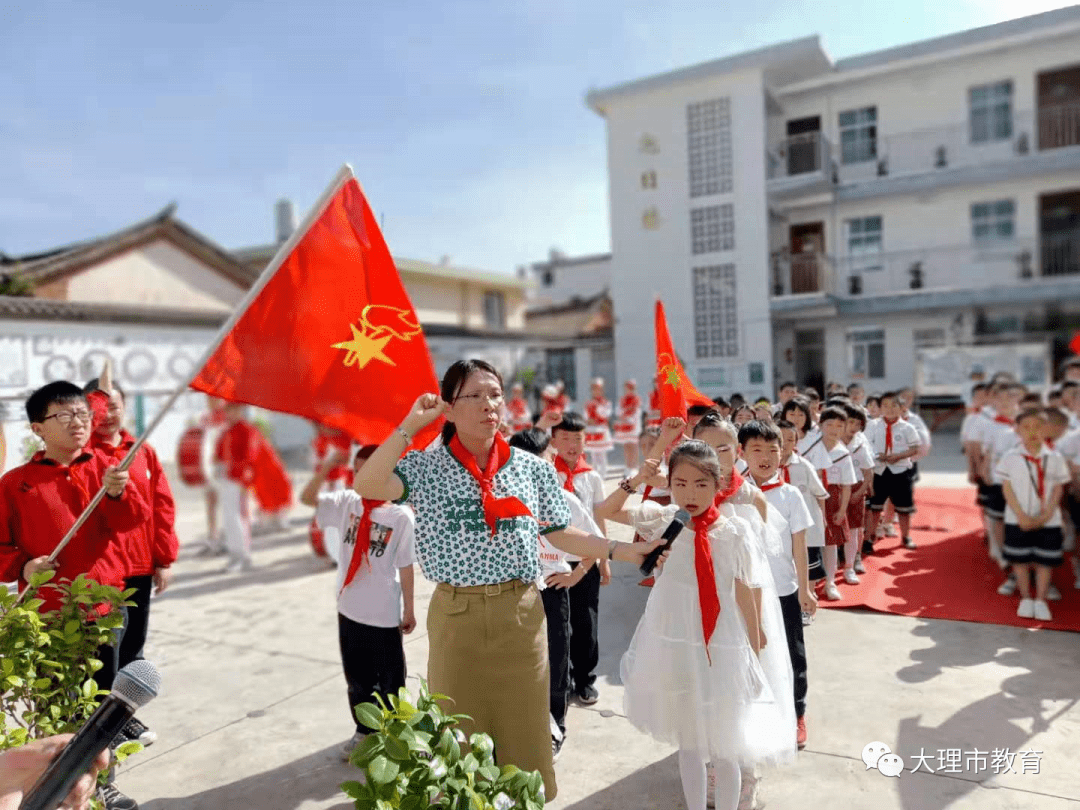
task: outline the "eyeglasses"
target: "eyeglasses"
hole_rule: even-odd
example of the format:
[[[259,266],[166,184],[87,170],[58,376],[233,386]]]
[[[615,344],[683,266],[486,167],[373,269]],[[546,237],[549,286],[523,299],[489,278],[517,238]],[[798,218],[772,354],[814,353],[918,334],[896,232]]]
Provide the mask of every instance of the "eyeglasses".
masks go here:
[[[466,404],[477,405],[484,403],[490,404],[494,408],[504,403],[504,395],[502,392],[494,393],[478,393],[462,394],[455,398],[455,404],[464,401]]]
[[[92,423],[92,416],[89,410],[80,410],[78,411],[61,411],[46,417],[42,420],[43,422],[49,419],[55,418],[60,425],[66,427],[70,425],[73,421],[77,419],[81,422],[88,424]]]

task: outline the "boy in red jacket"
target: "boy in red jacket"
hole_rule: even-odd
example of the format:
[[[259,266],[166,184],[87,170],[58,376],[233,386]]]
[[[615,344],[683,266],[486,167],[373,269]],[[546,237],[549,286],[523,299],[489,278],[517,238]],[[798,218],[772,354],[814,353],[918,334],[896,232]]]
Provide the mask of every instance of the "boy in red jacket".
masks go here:
[[[251,556],[251,523],[248,492],[255,479],[255,470],[260,448],[258,430],[245,419],[247,406],[241,403],[228,403],[224,408],[225,426],[215,449],[215,476],[217,480],[222,512],[222,525],[229,561],[224,572],[250,571],[253,567]]]
[[[72,580],[82,573],[102,584],[123,589],[126,570],[120,562],[123,556],[110,547],[120,542],[120,534],[137,529],[149,519],[149,506],[136,487],[129,486],[129,473],[116,469],[117,461],[89,447],[92,414],[81,388],[71,383],[57,380],[33,392],[25,404],[32,431],[44,442],[45,449],[35,454],[29,462],[12,470],[0,478],[0,581],[18,580],[22,588],[34,573],[51,568],[56,570],[56,580]],[[83,526],[52,564],[47,558],[103,485],[107,494]],[[100,687],[109,690],[118,667],[119,649],[117,645],[98,649],[103,666],[94,676]],[[59,607],[59,592],[48,583],[39,592],[45,612]],[[97,613],[104,615],[109,607],[98,604]]]
[[[153,448],[144,442],[140,447],[129,469],[132,484],[151,508],[150,518],[133,531],[124,533],[108,549],[117,555],[126,572],[124,587],[136,591],[128,600],[136,603],[128,608],[127,622],[119,648],[119,664],[121,668],[142,657],[147,634],[151,594],[154,589],[159,594],[165,591],[172,579],[171,566],[178,556],[178,541],[174,529],[175,503],[161,464]],[[101,382],[111,388],[111,393],[100,390],[95,380],[84,387],[97,415],[90,445],[120,464],[136,441],[123,427],[126,414],[126,397],[118,385]],[[134,718],[123,730],[128,737],[148,746],[157,736]]]

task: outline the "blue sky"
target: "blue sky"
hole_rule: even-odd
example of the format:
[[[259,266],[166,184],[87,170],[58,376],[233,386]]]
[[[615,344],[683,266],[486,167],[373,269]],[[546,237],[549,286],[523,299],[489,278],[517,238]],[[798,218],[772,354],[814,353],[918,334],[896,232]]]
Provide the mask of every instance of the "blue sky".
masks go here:
[[[15,255],[119,229],[177,201],[180,218],[228,248],[271,241],[273,201],[288,195],[303,214],[344,161],[352,163],[374,209],[384,215],[386,239],[398,255],[504,271],[545,257],[552,245],[572,254],[607,250],[609,244],[604,121],[583,106],[586,90],[817,32],[831,56],[838,58],[1068,5],[1046,0],[956,0],[946,3],[767,0],[743,4],[683,0],[673,3],[603,0],[514,0],[238,2],[172,3],[70,1],[0,5],[0,250]]]

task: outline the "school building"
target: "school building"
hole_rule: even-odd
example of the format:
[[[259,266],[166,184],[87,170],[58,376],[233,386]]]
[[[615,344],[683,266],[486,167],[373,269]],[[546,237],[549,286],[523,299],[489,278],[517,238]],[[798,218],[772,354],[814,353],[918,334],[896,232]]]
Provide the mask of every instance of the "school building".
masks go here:
[[[816,35],[589,92],[586,104],[606,121],[611,231],[610,279],[618,376],[649,380],[653,371],[653,301],[663,297],[674,341],[690,374],[705,392],[771,396],[780,380],[820,386],[827,380],[860,380],[877,391],[914,382],[919,348],[1021,341],[1048,341],[1057,361],[1080,322],[1080,5],[841,60],[832,60]]]

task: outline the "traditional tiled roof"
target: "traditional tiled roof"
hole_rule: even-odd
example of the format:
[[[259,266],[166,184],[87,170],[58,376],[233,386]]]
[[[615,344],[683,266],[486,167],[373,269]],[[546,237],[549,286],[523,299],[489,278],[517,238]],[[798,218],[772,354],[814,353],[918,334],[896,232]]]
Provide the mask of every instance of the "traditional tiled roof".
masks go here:
[[[230,313],[143,305],[87,303],[18,296],[0,296],[0,318],[12,320],[51,320],[77,322],[168,325],[217,328],[223,324]]]

